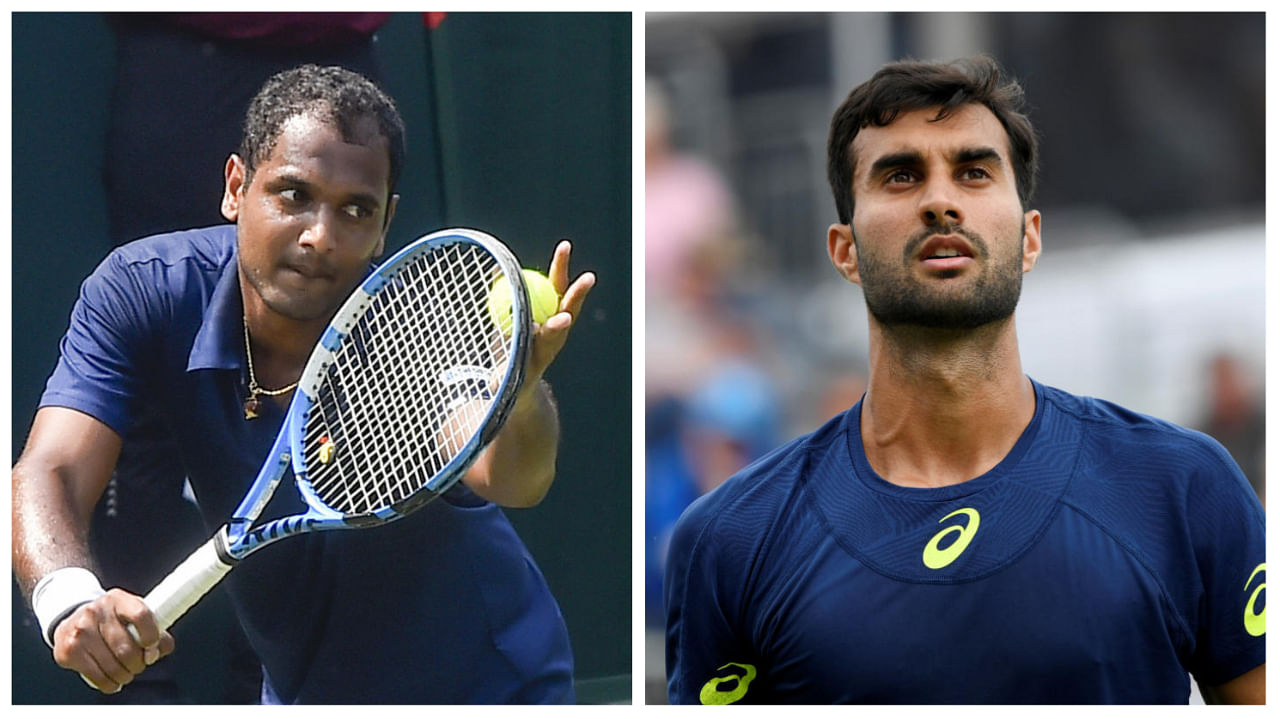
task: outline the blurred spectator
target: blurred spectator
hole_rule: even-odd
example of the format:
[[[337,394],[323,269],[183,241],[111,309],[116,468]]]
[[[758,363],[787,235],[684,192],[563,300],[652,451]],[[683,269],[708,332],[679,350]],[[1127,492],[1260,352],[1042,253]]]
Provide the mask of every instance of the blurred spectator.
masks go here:
[[[274,73],[305,63],[345,66],[375,80],[380,77],[373,51],[373,33],[389,19],[390,13],[111,13],[107,17],[116,39],[116,80],[110,108],[105,175],[112,240],[115,245],[150,234],[223,223],[220,210],[223,170],[228,155],[238,149],[244,110],[262,83]]]
[[[709,380],[696,390],[689,402],[684,434],[684,447],[689,460],[691,473],[698,495],[704,494],[716,488],[727,478],[780,444],[780,407],[773,381],[757,364],[747,358],[727,359]]]
[[[856,371],[838,371],[833,374],[821,386],[820,394],[816,403],[817,413],[813,427],[817,427],[839,414],[849,409],[863,397],[867,387],[867,378],[864,373]]]
[[[670,121],[665,97],[657,84],[650,80],[646,85],[645,128],[645,148],[646,286],[650,297],[675,294],[693,301],[720,284],[720,279],[738,260],[733,202],[725,183],[712,167],[698,158],[677,152],[672,145]]]
[[[740,269],[742,256],[732,195],[719,175],[705,161],[674,151],[665,99],[655,82],[646,85],[646,516],[646,591],[647,623],[661,624],[661,570],[667,532],[689,503],[774,446],[780,411],[775,388],[759,363],[760,328],[737,317],[729,308],[729,281]]]
[[[740,256],[732,198],[722,179],[708,164],[696,158],[676,152],[672,145],[666,99],[656,82],[646,84],[646,233],[646,311],[647,317],[646,392],[659,400],[668,395],[686,396],[715,366],[719,350],[713,339],[723,322],[726,281],[739,267]]]
[[[645,546],[646,626],[659,627],[663,625],[662,580],[667,537],[670,529],[683,511],[699,494],[684,453],[681,438],[681,427],[684,405],[677,397],[668,397],[646,406],[646,431],[645,463],[646,469],[645,502]]]
[[[689,503],[720,485],[724,480],[777,446],[780,434],[781,406],[773,380],[749,357],[727,358],[714,370],[711,377],[686,398],[667,397],[646,407],[646,621],[651,627],[662,625],[662,574],[670,530]]]
[[[1209,365],[1209,404],[1206,417],[1200,422],[1200,429],[1222,443],[1235,460],[1265,505],[1265,437],[1264,392],[1259,388],[1242,362],[1232,354],[1224,352],[1213,357]]]

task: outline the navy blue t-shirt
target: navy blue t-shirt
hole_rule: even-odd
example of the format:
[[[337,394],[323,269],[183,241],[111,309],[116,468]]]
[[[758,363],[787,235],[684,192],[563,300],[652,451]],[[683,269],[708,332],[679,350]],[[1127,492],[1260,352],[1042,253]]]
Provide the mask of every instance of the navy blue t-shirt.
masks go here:
[[[674,532],[666,577],[668,691],[672,703],[1187,703],[1190,674],[1207,686],[1234,678],[1265,662],[1265,524],[1261,504],[1224,448],[1207,436],[1094,399],[1081,398],[1037,383],[1035,416],[1001,464],[978,478],[945,488],[907,488],[891,484],[872,471],[861,444],[860,403],[816,430],[761,459],[688,508]]]
[[[572,703],[572,657],[565,623],[541,573],[501,510],[460,486],[403,521],[368,530],[321,533],[288,539],[247,559],[224,580],[245,631],[264,665],[264,699],[284,703]],[[261,417],[246,421],[242,407],[247,391],[235,227],[227,225],[146,238],[114,250],[84,283],[40,406],[65,406],[96,417],[124,437],[136,437],[138,427],[163,427],[176,441],[208,533],[225,523],[256,475],[285,417],[273,402],[264,402]],[[264,519],[303,510],[296,493],[284,486],[265,509]],[[173,629],[181,652],[181,623]]]

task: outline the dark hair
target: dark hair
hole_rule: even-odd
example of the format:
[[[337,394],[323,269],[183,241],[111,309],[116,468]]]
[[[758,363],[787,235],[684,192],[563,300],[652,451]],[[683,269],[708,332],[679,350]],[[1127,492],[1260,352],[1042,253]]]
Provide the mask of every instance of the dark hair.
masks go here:
[[[980,55],[947,63],[935,63],[906,60],[883,66],[871,79],[855,88],[835,112],[831,124],[828,145],[828,176],[841,224],[851,224],[853,212],[853,140],[861,129],[872,125],[883,127],[893,122],[899,113],[935,107],[940,108],[935,121],[944,119],[966,104],[979,103],[990,109],[1005,129],[1008,136],[1018,196],[1026,210],[1034,193],[1038,169],[1038,139],[1029,119],[1023,112],[1024,92],[1013,78],[1003,79],[997,62],[989,56]]]
[[[247,166],[247,181],[259,163],[269,157],[286,121],[298,115],[309,115],[330,123],[340,131],[344,139],[350,140],[359,121],[365,118],[376,119],[380,133],[388,142],[390,166],[389,192],[393,192],[401,174],[406,154],[403,121],[392,99],[365,77],[355,72],[336,66],[324,67],[308,64],[278,73],[267,80],[251,102],[245,116],[240,154]]]

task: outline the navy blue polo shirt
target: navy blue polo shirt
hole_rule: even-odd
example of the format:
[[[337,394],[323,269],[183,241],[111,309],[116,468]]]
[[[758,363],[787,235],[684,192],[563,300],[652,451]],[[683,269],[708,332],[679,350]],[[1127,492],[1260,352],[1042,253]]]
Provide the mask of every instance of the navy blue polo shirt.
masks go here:
[[[1188,674],[1213,687],[1265,663],[1265,521],[1262,506],[1235,463],[1216,440],[1097,399],[1080,397],[1036,383],[1036,412],[1015,446],[995,468],[973,480],[941,488],[901,487],[881,478],[866,460],[860,428],[861,404],[753,464],[689,507],[673,531],[666,576],[668,689],[672,703],[945,703],[1187,703],[1190,690]]]
[[[264,700],[283,703],[572,703],[572,657],[563,617],[535,563],[500,508],[459,487],[404,520],[375,529],[330,532],[287,539],[246,559],[224,580],[245,631],[264,665]],[[228,225],[149,237],[114,250],[84,283],[40,406],[70,407],[99,419],[129,441],[146,441],[137,431],[166,432],[175,442],[209,534],[224,523],[252,482],[283,421],[283,410],[267,401],[259,418],[246,421],[242,408],[247,392],[235,227]],[[262,516],[270,518],[303,510],[293,489],[282,486]],[[182,652],[181,622],[173,630]]]

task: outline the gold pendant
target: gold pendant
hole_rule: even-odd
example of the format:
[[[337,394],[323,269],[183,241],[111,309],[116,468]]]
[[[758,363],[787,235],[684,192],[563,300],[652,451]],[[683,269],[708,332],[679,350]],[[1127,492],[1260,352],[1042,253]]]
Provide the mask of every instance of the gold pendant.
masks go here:
[[[251,420],[257,418],[261,409],[260,399],[254,394],[248,397],[244,403],[243,408],[246,420]]]

